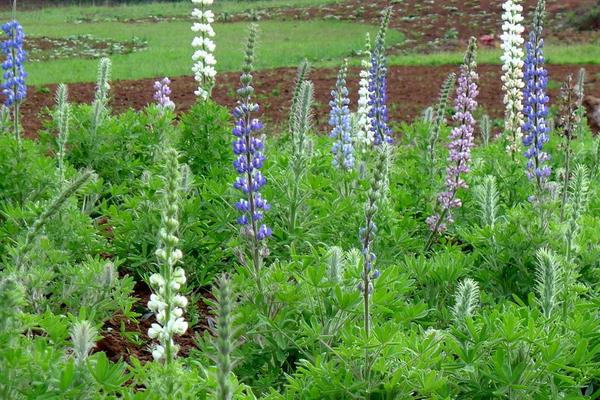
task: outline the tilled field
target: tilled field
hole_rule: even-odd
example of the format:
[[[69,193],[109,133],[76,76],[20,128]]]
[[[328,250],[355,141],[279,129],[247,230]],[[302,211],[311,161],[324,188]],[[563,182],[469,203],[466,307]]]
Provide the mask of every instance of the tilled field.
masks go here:
[[[458,66],[447,66],[391,67],[389,73],[389,92],[390,118],[394,121],[411,121],[427,107],[436,102],[441,84],[450,72],[457,72]],[[257,71],[254,80],[257,91],[257,100],[261,105],[265,120],[271,124],[270,132],[276,132],[276,127],[287,121],[292,88],[296,71],[291,68]],[[112,86],[112,107],[117,112],[123,112],[129,108],[140,109],[152,102],[154,78],[134,81],[113,81]],[[499,77],[501,73],[499,65],[481,65],[478,69],[480,76],[480,92],[479,101],[485,112],[494,117],[502,117],[502,94]],[[336,71],[332,69],[320,69],[312,72],[311,78],[315,84],[316,116],[317,125],[322,129],[326,128],[329,109],[330,92],[335,83]],[[32,88],[23,107],[23,121],[27,136],[34,136],[45,120],[43,110],[47,107],[52,107],[54,98],[45,91],[36,91]],[[176,103],[178,112],[186,111],[196,100],[194,95],[195,83],[192,77],[172,78],[172,100]],[[213,97],[217,102],[232,107],[235,103],[234,93],[239,81],[239,73],[228,73],[219,75]],[[551,65],[549,69],[551,80],[557,83],[551,85],[550,97],[558,95],[560,84],[568,74],[576,75],[581,66]],[[92,101],[95,89],[92,83],[69,85],[70,99],[75,102],[88,103]],[[600,96],[600,65],[586,65],[587,76],[586,85],[586,93]],[[354,69],[350,71],[348,83],[354,108],[357,100],[358,80],[358,70]],[[55,91],[55,85],[50,85],[48,89]]]

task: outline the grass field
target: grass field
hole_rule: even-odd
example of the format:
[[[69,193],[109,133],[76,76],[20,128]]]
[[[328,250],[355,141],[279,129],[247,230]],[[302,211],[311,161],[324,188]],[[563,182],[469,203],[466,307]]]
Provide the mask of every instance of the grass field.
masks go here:
[[[117,79],[134,79],[147,77],[191,75],[191,43],[193,36],[188,22],[175,22],[136,24],[115,23],[63,24],[38,26],[34,25],[24,26],[29,35],[59,37],[87,33],[100,37],[106,38],[108,32],[111,39],[124,40],[137,36],[148,40],[149,49],[128,55],[118,55],[111,57],[114,66],[113,77]],[[297,65],[304,56],[314,63],[325,62],[339,63],[342,58],[351,56],[353,52],[361,49],[367,32],[375,33],[376,27],[361,24],[333,21],[307,21],[303,22],[266,21],[259,22],[260,36],[256,67],[262,69]],[[35,85],[58,82],[72,82],[93,81],[96,76],[96,60],[88,59],[66,59],[27,65],[31,84]],[[247,23],[215,24],[217,49],[216,56],[219,61],[218,67],[219,71],[229,71],[238,70],[242,63],[242,43],[247,31]],[[397,32],[390,32],[389,44],[400,43],[403,36]]]
[[[19,19],[24,26],[27,35],[59,38],[74,35],[90,34],[99,39],[128,40],[137,37],[147,41],[148,48],[137,53],[111,56],[114,66],[113,79],[134,79],[163,76],[191,75],[191,41],[194,36],[190,29],[191,21],[177,21],[126,23],[116,20],[156,17],[187,16],[193,7],[189,2],[180,2],[110,7],[59,7],[19,13]],[[343,57],[349,57],[352,65],[359,65],[360,59],[353,56],[362,48],[366,32],[374,33],[377,26],[331,20],[297,21],[268,20],[258,22],[261,32],[256,67],[260,69],[296,66],[301,59],[307,57],[316,67],[337,67]],[[29,84],[36,85],[61,82],[86,82],[95,80],[97,60],[73,58],[32,63],[27,66],[30,76]],[[242,61],[241,44],[246,34],[248,22],[215,24],[217,49],[218,70],[222,72],[239,70]],[[600,64],[600,46],[592,44],[564,46],[550,43],[547,48],[547,62],[554,64]],[[335,3],[337,0],[261,0],[216,2],[214,9],[217,15],[224,12],[235,13],[272,7],[307,7]],[[397,54],[390,57],[390,65],[430,65],[461,64],[463,56],[462,52],[427,54]],[[482,50],[479,57],[480,63],[500,64],[500,49],[490,50]],[[402,42],[404,36],[396,30],[389,33],[389,45],[393,46]],[[9,19],[10,13],[0,13],[2,19]]]
[[[33,11],[19,12],[18,19],[24,25],[33,24],[42,26],[47,25],[63,24],[66,22],[84,18],[109,19],[131,19],[144,18],[150,16],[177,17],[189,16],[192,8],[191,0],[180,2],[158,2],[154,3],[125,5],[107,7],[103,6],[81,6],[51,7]],[[256,1],[216,1],[211,8],[216,13],[237,13],[266,8],[301,7],[311,7],[337,3],[341,0],[260,0]],[[11,11],[0,12],[0,19],[5,20],[11,19]]]

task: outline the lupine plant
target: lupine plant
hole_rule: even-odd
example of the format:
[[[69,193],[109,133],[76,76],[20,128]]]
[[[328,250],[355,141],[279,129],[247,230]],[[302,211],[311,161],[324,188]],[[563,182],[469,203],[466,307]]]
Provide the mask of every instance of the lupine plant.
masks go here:
[[[444,232],[453,221],[452,209],[461,208],[462,202],[457,196],[460,188],[467,188],[467,184],[462,176],[470,171],[471,150],[474,144],[474,135],[475,120],[472,114],[477,107],[478,85],[478,75],[476,71],[476,39],[471,37],[458,80],[457,95],[455,101],[455,107],[457,111],[453,118],[457,126],[452,130],[451,141],[448,147],[450,151],[448,159],[448,165],[446,171],[446,190],[438,196],[437,203],[439,209],[438,213],[428,218],[426,222],[431,230],[431,234],[426,247],[428,249],[436,235]]]
[[[313,123],[312,109],[314,98],[314,86],[312,82],[308,81],[304,81],[301,86],[292,121],[294,135],[292,139],[292,153],[290,163],[290,175],[286,182],[288,198],[289,202],[288,207],[288,212],[287,225],[290,232],[295,232],[299,218],[302,214],[301,210],[307,199],[307,194],[302,188],[308,170],[310,155],[308,147],[309,140],[308,135]]]
[[[171,82],[169,78],[166,77],[159,81],[155,81],[154,86],[155,93],[154,98],[158,107],[164,110],[175,110],[175,103],[170,99],[171,91],[170,86]]]
[[[435,117],[429,133],[427,152],[429,167],[429,172],[431,177],[434,177],[437,159],[436,154],[437,148],[437,144],[442,126],[444,124],[448,105],[448,100],[456,82],[456,74],[451,73],[443,84],[435,111]]]
[[[237,157],[233,164],[239,176],[233,186],[244,195],[235,205],[241,214],[237,221],[242,227],[242,235],[247,239],[252,265],[252,272],[259,287],[261,286],[260,275],[264,255],[267,251],[265,240],[273,234],[270,228],[262,222],[264,216],[264,212],[270,210],[270,204],[261,196],[260,189],[268,182],[261,172],[265,159],[263,153],[264,145],[258,134],[263,129],[263,125],[255,116],[260,107],[252,101],[254,91],[252,74],[257,33],[255,25],[251,25],[245,53],[245,61],[243,67],[243,72],[240,79],[241,85],[237,92],[239,98],[238,103],[233,112],[235,123],[233,134],[236,138],[233,144],[233,152]]]
[[[331,93],[332,99],[330,102],[330,113],[329,124],[332,128],[330,136],[334,141],[331,151],[333,155],[333,166],[344,171],[352,171],[355,161],[349,105],[350,101],[348,97],[349,92],[346,86],[347,64],[345,60],[338,74],[335,90]]]
[[[490,115],[484,114],[481,119],[480,122],[480,130],[482,139],[482,143],[485,147],[489,145],[492,134],[492,123],[489,116]]]
[[[588,168],[580,164],[575,166],[572,179],[570,181],[570,186],[568,196],[568,201],[565,212],[566,221],[565,238],[566,252],[565,257],[568,262],[572,262],[573,252],[576,247],[576,240],[581,229],[580,222],[581,217],[587,209],[589,201],[590,191],[590,181]]]
[[[99,61],[95,96],[92,104],[91,127],[92,132],[91,133],[93,145],[95,146],[98,129],[106,117],[108,104],[108,98],[110,87],[110,77],[112,64],[109,58],[103,58]]]
[[[549,97],[546,92],[548,83],[548,72],[544,66],[545,62],[543,49],[544,43],[542,36],[545,11],[545,0],[539,0],[534,15],[534,19],[526,46],[525,73],[524,71],[525,87],[523,92],[524,102],[524,113],[526,118],[523,127],[524,136],[523,143],[527,149],[524,156],[528,159],[527,166],[527,174],[530,180],[535,183],[536,194],[530,197],[530,201],[535,204],[540,213],[540,227],[545,230],[547,224],[544,200],[548,190],[548,180],[551,174],[551,169],[548,163],[550,156],[544,150],[544,146],[549,140],[550,129],[547,122]]]
[[[392,143],[392,132],[388,124],[387,91],[387,64],[385,42],[386,34],[393,9],[389,8],[384,13],[371,58],[371,67],[369,77],[369,86],[370,98],[369,105],[371,109],[369,115],[374,145],[379,145],[385,142]]]
[[[178,347],[174,342],[175,337],[183,334],[187,330],[188,324],[183,317],[183,312],[188,303],[187,298],[177,293],[186,281],[185,271],[178,265],[183,256],[181,250],[177,248],[179,221],[179,200],[181,188],[181,178],[177,152],[172,149],[167,149],[164,154],[165,164],[163,196],[161,202],[161,227],[159,233],[159,246],[156,252],[159,265],[159,272],[152,274],[149,281],[154,292],[151,296],[147,306],[154,314],[157,322],[152,324],[148,331],[148,336],[153,339],[157,339],[159,343],[153,347],[152,354],[155,360],[164,361],[167,365],[172,363],[178,352]]]
[[[35,141],[14,136],[0,133],[0,399],[64,398],[269,400],[316,399],[596,399],[600,393],[600,345],[598,200],[600,141],[592,136],[582,110],[583,75],[573,90],[573,79],[564,89],[566,102],[553,104],[556,118],[546,120],[545,75],[539,52],[530,51],[524,111],[533,122],[520,129],[527,135],[544,133],[554,119],[557,133],[569,133],[569,152],[564,152],[558,136],[540,150],[556,153],[542,165],[555,168],[563,190],[563,219],[558,219],[559,205],[548,195],[546,231],[535,223],[537,209],[525,199],[533,186],[501,140],[491,140],[492,127],[502,126],[495,111],[476,107],[475,45],[472,41],[460,74],[454,108],[444,104],[455,95],[442,93],[440,105],[429,108],[423,121],[404,122],[393,146],[379,123],[368,126],[374,139],[378,131],[380,144],[367,146],[353,173],[338,173],[330,161],[331,139],[313,116],[319,85],[308,80],[305,63],[300,69],[288,126],[273,125],[264,136],[254,86],[253,68],[256,33],[253,26],[248,40],[237,104],[233,111],[213,101],[199,101],[188,110],[179,110],[180,122],[171,121],[172,114],[151,104],[143,110],[112,114],[108,104],[108,78],[101,78],[94,106],[69,103],[65,86],[58,86],[56,104]],[[381,80],[382,40],[377,40],[367,64],[362,66],[360,102],[388,126]],[[100,111],[96,153],[89,153],[91,111]],[[333,190],[341,176],[357,179],[346,197]],[[480,119],[484,146],[471,149],[476,116]],[[436,129],[446,115],[453,115],[450,138]],[[431,157],[446,177],[425,173]],[[168,91],[159,80],[157,102],[165,105]],[[93,173],[75,171],[91,162],[99,178],[88,184]],[[431,211],[439,218],[430,232],[423,222]],[[265,198],[278,202],[277,212],[270,214]],[[85,199],[92,195],[100,200],[90,211]],[[451,232],[436,240],[455,217]],[[264,148],[275,149],[265,161]],[[268,226],[277,226],[274,239]]]
[[[65,164],[64,164],[66,153],[66,148],[69,132],[69,126],[71,115],[71,107],[68,101],[68,90],[66,85],[60,84],[57,89],[56,96],[56,101],[57,105],[56,110],[56,116],[58,132],[57,139],[57,144],[58,150],[57,154],[59,179],[62,184],[65,180]]]
[[[578,104],[580,99],[578,99],[577,87],[574,87],[573,78],[570,74],[567,79],[562,85],[560,97],[560,107],[557,127],[558,133],[563,137],[563,152],[565,157],[561,193],[561,200],[560,217],[563,222],[565,215],[565,209],[567,202],[567,197],[570,184],[571,174],[571,164],[574,156],[572,145],[578,129],[578,113],[579,109]]]
[[[373,251],[373,244],[377,231],[377,226],[375,221],[382,194],[382,190],[384,177],[383,174],[385,166],[385,155],[383,150],[379,150],[378,153],[377,163],[374,167],[371,179],[371,184],[365,205],[365,223],[359,232],[359,236],[363,258],[363,266],[361,280],[358,286],[362,293],[364,312],[363,318],[365,336],[369,338],[371,329],[370,312],[370,297],[373,290],[373,280],[378,278],[380,274],[379,270],[375,268],[376,257]],[[370,362],[368,348],[365,351],[365,368],[366,374],[368,377],[368,366]]]
[[[216,318],[215,335],[214,342],[215,352],[214,356],[217,367],[217,388],[215,392],[217,400],[233,400],[234,390],[231,379],[234,362],[232,358],[232,354],[235,348],[236,344],[235,338],[236,334],[234,308],[234,299],[230,279],[227,275],[223,274],[218,280],[215,292],[215,297],[214,310]]]
[[[290,127],[290,131],[293,140],[296,133],[295,128],[295,122],[294,117],[297,113],[297,106],[300,96],[300,92],[302,84],[306,81],[309,77],[311,66],[307,59],[303,59],[298,67],[290,109],[290,118],[289,123]]]
[[[196,20],[190,29],[198,35],[192,40],[192,46],[195,50],[192,56],[194,64],[192,68],[198,87],[195,92],[195,95],[202,100],[207,100],[211,95],[212,90],[215,84],[215,80],[217,72],[215,66],[217,62],[214,56],[215,44],[213,40],[215,33],[212,27],[214,20],[214,14],[208,7],[213,4],[213,0],[193,0],[191,1],[199,7],[194,9],[191,16]]]
[[[505,114],[504,122],[505,126],[506,138],[508,142],[507,149],[512,155],[519,152],[522,139],[523,109],[523,93],[522,91],[524,86],[523,77],[524,56],[523,47],[524,40],[522,36],[524,31],[521,0],[507,0],[502,7],[504,11],[502,16],[503,22],[502,28],[503,32],[501,37],[503,54],[501,58],[503,74],[502,78],[504,94]]]
[[[355,146],[363,152],[373,144],[374,137],[371,128],[370,114],[371,110],[370,101],[369,78],[372,65],[371,60],[372,55],[370,35],[367,33],[364,53],[364,57],[361,61],[361,66],[358,99],[358,106],[356,114],[355,139]]]
[[[16,19],[14,19],[2,25],[2,30],[7,37],[1,44],[1,50],[5,58],[2,64],[3,73],[4,80],[0,87],[5,98],[4,105],[12,110],[13,130],[18,143],[20,143],[20,132],[19,109],[21,102],[25,99],[27,92],[27,87],[25,81],[27,74],[25,71],[24,66],[26,59],[26,53],[24,49],[24,43],[25,35],[22,27]]]

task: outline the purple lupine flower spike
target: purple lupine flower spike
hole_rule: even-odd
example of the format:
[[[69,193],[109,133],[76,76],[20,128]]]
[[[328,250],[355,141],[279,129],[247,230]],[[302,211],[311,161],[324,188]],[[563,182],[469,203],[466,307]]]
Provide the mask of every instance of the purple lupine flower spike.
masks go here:
[[[155,93],[154,95],[154,99],[157,103],[158,107],[162,109],[166,109],[175,110],[175,104],[170,98],[171,91],[170,86],[171,82],[169,78],[165,77],[160,81],[156,81],[154,84]]]
[[[547,123],[549,97],[547,96],[548,72],[544,66],[545,61],[543,51],[544,41],[542,37],[543,26],[544,2],[540,1],[535,12],[534,23],[526,43],[526,53],[524,77],[526,85],[523,92],[525,121],[523,125],[523,143],[527,148],[524,154],[528,160],[527,167],[527,176],[536,183],[539,194],[545,189],[551,170],[547,163],[549,156],[543,149],[543,145],[549,141],[550,128]]]
[[[369,104],[370,108],[369,117],[374,140],[374,145],[380,145],[385,142],[392,143],[392,132],[388,124],[387,93],[387,62],[385,54],[385,36],[391,15],[391,8],[388,8],[383,17],[380,29],[372,55],[371,60],[371,67],[369,75],[369,85],[370,99]]]
[[[335,141],[332,147],[331,151],[334,156],[333,165],[338,168],[348,171],[352,170],[354,166],[354,150],[352,136],[352,131],[350,117],[348,90],[346,86],[347,61],[345,60],[343,65],[339,72],[336,84],[336,88],[332,92],[332,99],[330,102],[331,109],[329,123],[332,128],[330,135]]]
[[[239,98],[237,106],[233,109],[233,115],[235,122],[232,133],[236,138],[233,144],[233,152],[237,156],[233,165],[239,175],[233,186],[245,195],[234,206],[242,213],[237,221],[241,225],[247,226],[247,230],[256,240],[261,241],[271,236],[272,232],[266,225],[259,223],[263,220],[264,212],[270,210],[270,205],[261,195],[259,191],[267,182],[260,170],[263,166],[265,159],[263,152],[264,146],[262,141],[257,135],[263,128],[263,124],[254,116],[259,110],[258,104],[251,102],[254,91],[252,84],[252,66],[254,46],[256,32],[252,28],[246,53],[246,60],[240,80],[242,85],[237,91]]]
[[[438,234],[443,232],[447,229],[447,225],[453,222],[452,209],[459,208],[463,205],[457,194],[458,190],[462,188],[468,188],[463,178],[464,174],[469,172],[469,165],[471,158],[471,150],[474,144],[473,139],[475,120],[472,114],[477,107],[478,85],[477,87],[478,76],[476,70],[476,38],[471,38],[465,58],[465,62],[461,67],[461,72],[458,79],[457,96],[455,100],[455,106],[456,112],[452,119],[458,124],[452,131],[449,149],[448,166],[446,170],[446,190],[438,195],[438,213],[430,217],[426,220],[433,234]]]
[[[22,27],[18,21],[14,20],[2,25],[2,30],[8,37],[0,46],[0,48],[5,57],[5,61],[2,64],[4,82],[0,86],[5,97],[4,105],[10,107],[21,102],[25,99],[27,92],[27,88],[25,81],[27,75],[24,69],[24,64],[26,60],[26,53],[24,49],[24,43],[25,35]]]

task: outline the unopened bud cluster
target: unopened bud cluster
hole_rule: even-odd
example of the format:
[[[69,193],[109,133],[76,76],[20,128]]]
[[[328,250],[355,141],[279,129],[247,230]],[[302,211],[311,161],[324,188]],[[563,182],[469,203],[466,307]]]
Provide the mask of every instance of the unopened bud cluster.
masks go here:
[[[166,154],[166,167],[165,186],[163,194],[161,220],[162,227],[159,232],[159,247],[156,252],[161,271],[150,276],[150,282],[153,292],[148,303],[148,308],[155,314],[157,323],[153,323],[148,331],[148,336],[153,339],[157,339],[159,343],[153,348],[152,354],[155,360],[165,359],[169,363],[176,354],[178,349],[173,340],[175,336],[184,334],[188,328],[188,324],[183,317],[184,310],[188,303],[187,298],[177,293],[186,282],[186,277],[183,269],[177,266],[183,256],[181,250],[177,248],[179,241],[177,231],[179,227],[178,214],[178,200],[181,183],[180,170],[177,160],[177,153],[173,150],[168,150]]]

